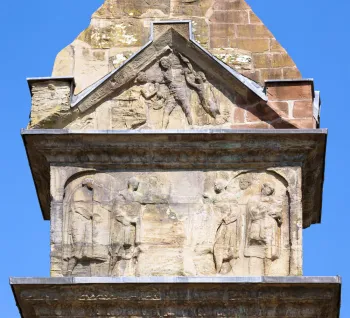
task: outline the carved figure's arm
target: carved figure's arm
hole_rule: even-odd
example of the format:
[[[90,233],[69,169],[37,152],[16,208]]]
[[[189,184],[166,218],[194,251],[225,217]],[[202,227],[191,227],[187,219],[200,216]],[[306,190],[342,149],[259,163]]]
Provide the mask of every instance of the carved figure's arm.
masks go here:
[[[271,210],[269,211],[269,215],[273,218],[275,219],[279,226],[283,223],[282,218],[282,207],[280,203],[276,203],[271,206]]]
[[[159,100],[164,99],[162,100],[166,100],[168,96],[167,92],[166,92],[163,90],[161,88],[159,84],[160,83],[156,83],[159,85],[159,88],[157,92],[157,99]]]
[[[196,84],[195,81],[192,80],[190,76],[191,73],[187,72],[185,72],[185,77],[186,81],[188,84],[188,85],[197,90],[200,90],[200,85]]]
[[[191,73],[194,73],[194,71],[193,67],[188,58],[187,58],[180,53],[178,53],[180,58],[182,61],[182,62],[186,64]]]
[[[135,225],[136,223],[136,221],[132,218],[129,217],[125,215],[125,213],[121,214],[120,214],[116,216],[116,220],[125,226],[128,226],[132,224]]]
[[[230,208],[230,211],[226,213],[226,214],[223,219],[226,225],[236,222],[238,218],[238,212],[240,212],[236,210],[240,208],[237,206],[235,206],[235,210],[232,210],[232,208]]]

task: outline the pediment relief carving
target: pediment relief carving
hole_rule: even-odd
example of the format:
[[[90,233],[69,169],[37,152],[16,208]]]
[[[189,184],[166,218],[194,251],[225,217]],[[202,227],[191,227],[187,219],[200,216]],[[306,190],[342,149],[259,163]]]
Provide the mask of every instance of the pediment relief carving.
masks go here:
[[[47,110],[44,118],[33,113],[33,105],[31,128],[100,129],[98,130],[123,129],[182,129],[207,127],[230,128],[235,122],[235,112],[238,113],[243,100],[250,104],[264,102],[266,97],[259,86],[230,68],[207,52],[192,39],[185,37],[171,26],[151,41],[138,53],[125,62],[120,68],[110,73],[78,95],[73,96],[69,108],[66,104],[59,111],[56,106]],[[240,100],[240,106],[235,105],[237,96]],[[53,96],[49,93],[39,96]]]
[[[121,91],[111,94],[107,100],[84,112],[65,128],[73,129],[168,129],[180,129],[192,127],[217,126],[229,128],[233,120],[236,93],[229,91],[184,55],[169,48],[169,52],[160,58],[153,61],[149,67],[137,73],[135,79],[129,82]]]

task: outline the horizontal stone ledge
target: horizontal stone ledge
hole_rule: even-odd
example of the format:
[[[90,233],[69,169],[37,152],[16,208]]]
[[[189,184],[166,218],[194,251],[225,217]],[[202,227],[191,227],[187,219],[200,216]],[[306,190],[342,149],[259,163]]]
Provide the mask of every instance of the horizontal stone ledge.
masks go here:
[[[260,135],[328,135],[328,129],[252,129],[217,129],[179,130],[81,130],[59,129],[22,129],[21,132],[22,136],[29,135],[178,135],[216,135],[220,134],[243,135],[255,134]]]
[[[277,318],[318,317],[339,318],[339,313],[341,293],[341,279],[337,277],[217,277],[213,278],[203,277],[157,277],[79,278],[11,278],[11,284],[22,318],[48,317],[99,317],[103,318],[114,317],[236,317],[244,318],[263,317]]]
[[[337,276],[295,276],[283,277],[261,276],[256,277],[250,276],[244,276],[240,277],[66,277],[44,278],[34,278],[30,277],[24,278],[10,278],[10,285],[58,285],[87,284],[262,284],[260,283],[267,284],[342,284],[341,277]]]

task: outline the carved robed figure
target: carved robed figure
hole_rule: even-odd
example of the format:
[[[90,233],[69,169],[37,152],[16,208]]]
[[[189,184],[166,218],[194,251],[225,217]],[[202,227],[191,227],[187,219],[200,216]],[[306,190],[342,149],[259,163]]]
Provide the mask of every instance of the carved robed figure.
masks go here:
[[[93,179],[86,178],[73,193],[70,200],[68,213],[69,221],[69,231],[68,235],[69,245],[69,249],[67,257],[68,261],[67,275],[71,275],[78,263],[83,263],[88,264],[108,261],[108,228],[109,210],[105,203],[104,190],[102,186],[96,184]]]
[[[142,194],[138,192],[140,181],[136,178],[131,178],[128,182],[128,187],[126,190],[120,191],[117,198],[115,199],[112,211],[112,217],[110,239],[110,253],[111,255],[109,271],[109,275],[113,276],[136,275],[137,273],[137,264],[140,251],[141,237],[140,238],[141,218],[141,210]]]
[[[281,236],[282,214],[282,207],[281,202],[277,201],[274,195],[275,190],[271,184],[266,183],[261,186],[261,194],[250,198],[247,205],[247,222],[246,241],[245,256],[249,258],[249,272],[253,275],[268,275],[271,263],[280,257],[281,250]]]

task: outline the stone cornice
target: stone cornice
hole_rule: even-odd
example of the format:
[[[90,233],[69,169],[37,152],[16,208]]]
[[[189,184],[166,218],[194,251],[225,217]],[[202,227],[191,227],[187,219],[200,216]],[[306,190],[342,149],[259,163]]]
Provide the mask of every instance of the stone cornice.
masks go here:
[[[303,210],[303,224],[304,228],[321,221],[321,213],[327,131],[322,129],[308,130],[199,130],[183,131],[179,130],[145,131],[92,131],[46,130],[23,130],[22,134],[44,218],[48,220],[50,216],[50,166],[77,166],[91,169],[96,171],[129,169],[136,170],[150,169],[158,170],[181,169],[185,170],[208,169],[267,169],[276,167],[293,166],[302,168]]]
[[[82,316],[86,317],[107,316],[163,316],[167,315],[196,317],[205,316],[245,317],[299,317],[304,316],[338,318],[339,314],[341,280],[337,277],[261,277],[185,278],[181,277],[153,278],[125,278],[53,278],[37,279],[29,278],[11,279],[11,286],[23,318],[32,317],[63,317]]]

